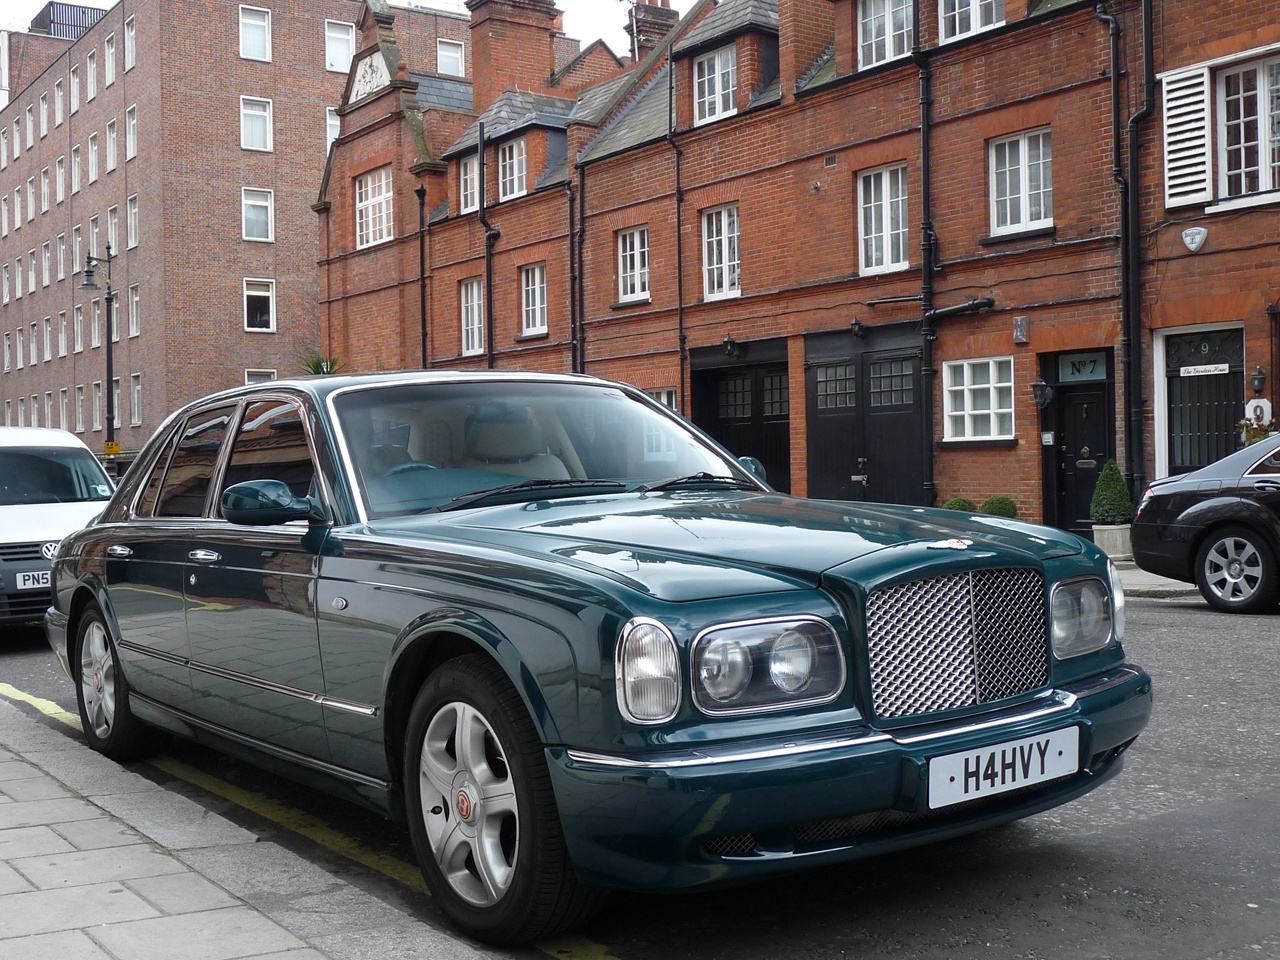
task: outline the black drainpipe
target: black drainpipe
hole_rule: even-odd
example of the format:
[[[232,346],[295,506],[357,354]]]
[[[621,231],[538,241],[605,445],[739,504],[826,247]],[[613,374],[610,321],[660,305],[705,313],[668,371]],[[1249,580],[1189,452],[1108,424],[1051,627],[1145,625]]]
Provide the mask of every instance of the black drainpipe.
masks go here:
[[[485,310],[487,366],[492,370],[495,366],[495,355],[493,335],[493,253],[496,243],[501,236],[501,232],[490,224],[486,216],[487,199],[486,195],[485,130],[484,123],[480,122],[478,130],[478,178],[479,198],[477,216],[485,232]]]
[[[687,340],[685,329],[683,267],[682,217],[684,198],[682,183],[682,161],[683,151],[678,145],[675,138],[674,111],[674,64],[670,49],[668,49],[668,130],[667,139],[674,151],[675,161],[676,234],[677,270],[677,301],[679,376],[679,409],[682,414],[688,414],[686,395],[686,370],[688,357]]]
[[[414,192],[418,200],[419,226],[418,232],[420,271],[419,280],[420,310],[421,362],[422,369],[426,370],[428,366],[427,317],[426,300],[426,279],[425,266],[426,262],[425,245],[426,232],[425,219],[425,202],[427,192],[425,186],[420,184]]]
[[[575,197],[571,183],[566,182],[564,187],[568,206],[568,254],[570,282],[569,287],[571,354],[571,372],[578,372],[577,347],[577,329],[578,323],[577,300],[578,275],[575,254]]]
[[[1142,331],[1141,162],[1140,127],[1155,110],[1155,79],[1153,25],[1153,0],[1142,0],[1142,31],[1144,104],[1128,121],[1129,183],[1127,211],[1128,227],[1129,298],[1131,306],[1128,329],[1128,373],[1125,384],[1127,470],[1129,474],[1131,492],[1136,502],[1144,491],[1146,484],[1145,459],[1145,406],[1143,380]]]
[[[585,166],[579,166],[578,171],[579,177],[578,204],[577,269],[578,285],[577,289],[578,305],[578,323],[575,344],[578,366],[576,372],[585,373],[586,355],[586,340],[585,317],[586,312],[585,293],[585,244],[587,200],[585,174],[586,170]]]
[[[933,506],[937,500],[934,465],[934,417],[933,404],[935,372],[933,368],[934,343],[936,339],[933,274],[935,270],[936,236],[932,215],[931,192],[931,140],[932,72],[928,53],[920,47],[920,4],[913,5],[913,35],[912,60],[918,67],[920,87],[920,156],[922,181],[921,200],[921,361],[923,412],[923,506]]]

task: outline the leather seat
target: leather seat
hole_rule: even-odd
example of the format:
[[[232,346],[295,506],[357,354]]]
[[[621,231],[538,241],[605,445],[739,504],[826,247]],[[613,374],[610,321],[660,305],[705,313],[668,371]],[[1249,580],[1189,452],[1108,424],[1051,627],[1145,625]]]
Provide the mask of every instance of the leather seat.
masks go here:
[[[571,476],[562,460],[548,451],[547,445],[536,425],[524,409],[503,404],[487,404],[477,409],[467,425],[465,457],[456,464],[458,468],[490,471],[531,478],[566,479]]]

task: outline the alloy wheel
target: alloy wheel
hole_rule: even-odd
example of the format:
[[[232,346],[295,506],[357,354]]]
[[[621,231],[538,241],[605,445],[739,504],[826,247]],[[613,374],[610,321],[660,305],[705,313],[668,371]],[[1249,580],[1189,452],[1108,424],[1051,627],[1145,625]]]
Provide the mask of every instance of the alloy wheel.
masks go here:
[[[94,619],[86,629],[81,643],[80,666],[80,685],[86,716],[96,736],[102,741],[108,738],[115,720],[116,706],[116,684],[114,660],[111,653],[105,629],[101,623]]]
[[[1257,591],[1264,575],[1263,560],[1255,546],[1247,540],[1236,536],[1227,536],[1217,542],[1207,551],[1204,561],[1204,576],[1210,590],[1224,601],[1231,604],[1241,604],[1251,599]]]

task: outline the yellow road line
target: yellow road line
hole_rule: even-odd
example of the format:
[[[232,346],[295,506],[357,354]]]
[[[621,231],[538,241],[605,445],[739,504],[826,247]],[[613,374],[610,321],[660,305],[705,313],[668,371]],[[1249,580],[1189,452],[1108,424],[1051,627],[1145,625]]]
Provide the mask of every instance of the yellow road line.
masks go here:
[[[242,789],[166,755],[152,758],[147,762],[153,767],[229,801],[351,860],[388,877],[418,892],[430,895],[418,867],[392,856],[367,850],[355,839],[333,829],[318,818],[261,794]],[[541,941],[534,945],[541,951],[560,960],[618,960],[603,946],[579,936],[570,935]],[[9,684],[0,682],[0,696],[29,705],[44,714],[79,731],[82,727],[79,716],[63,709],[55,702],[26,693]]]

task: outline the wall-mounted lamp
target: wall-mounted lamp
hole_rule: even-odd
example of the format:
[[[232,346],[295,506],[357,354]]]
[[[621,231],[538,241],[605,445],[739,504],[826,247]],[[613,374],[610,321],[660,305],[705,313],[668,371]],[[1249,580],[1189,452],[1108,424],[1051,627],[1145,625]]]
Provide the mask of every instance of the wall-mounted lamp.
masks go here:
[[[1034,401],[1037,406],[1040,410],[1044,410],[1051,402],[1053,398],[1053,388],[1038,376],[1037,378],[1031,385]]]
[[[855,317],[850,324],[852,336],[856,339],[862,339],[865,335],[866,331],[859,319]]]
[[[730,359],[738,359],[741,355],[741,350],[739,345],[733,338],[731,334],[725,337],[723,343],[726,354]]]
[[[1259,365],[1251,376],[1250,381],[1252,387],[1256,396],[1260,396],[1266,388],[1266,374]]]

